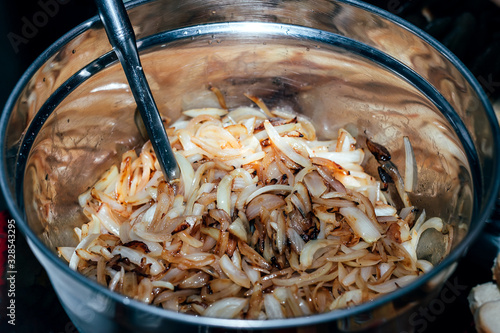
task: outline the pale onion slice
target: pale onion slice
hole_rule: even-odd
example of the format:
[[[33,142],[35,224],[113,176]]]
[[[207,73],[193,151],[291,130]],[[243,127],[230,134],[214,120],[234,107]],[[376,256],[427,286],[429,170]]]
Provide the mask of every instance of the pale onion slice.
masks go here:
[[[242,147],[236,138],[225,128],[220,125],[222,124],[213,124],[207,122],[200,126],[192,140],[198,138],[203,141],[209,146],[221,150],[222,152],[227,149],[241,149]]]
[[[355,290],[347,291],[335,300],[334,300],[330,306],[330,310],[339,309],[350,307],[360,304],[362,301],[362,293],[363,293],[361,289],[357,289]]]
[[[408,275],[398,278],[392,279],[380,284],[366,284],[369,289],[382,294],[388,293],[404,287],[414,281],[419,276],[415,275]]]
[[[108,190],[109,192],[110,185],[115,183],[119,174],[118,167],[114,164],[109,170],[105,172],[103,176],[95,183],[93,187],[87,191],[81,194],[78,198],[79,203],[81,207],[85,206],[86,202],[88,202],[91,198],[91,192],[92,188],[94,188],[107,194],[109,194]]]
[[[71,258],[71,257],[75,251],[75,247],[57,247],[58,255],[63,258],[67,261],[69,262]]]
[[[291,192],[293,189],[293,187],[289,185],[269,185],[256,189],[253,193],[248,196],[245,203],[247,204],[255,198],[260,195],[264,193],[271,192]]]
[[[73,230],[78,238],[79,242],[82,240],[82,230],[80,228],[76,227]]]
[[[254,184],[258,181],[255,179],[256,180],[253,179],[251,174],[246,170],[242,168],[236,168],[235,170],[231,171],[231,176],[232,174],[235,178],[235,182],[237,180],[242,180],[245,185],[245,186],[253,184]],[[233,185],[233,190],[234,188],[234,183]]]
[[[99,234],[90,234],[83,239],[82,239],[80,243],[76,246],[75,251],[72,255],[69,262],[69,267],[74,270],[76,271],[78,267],[78,265],[80,261],[80,257],[77,255],[76,250],[81,249],[86,249],[101,235]]]
[[[201,231],[201,233],[205,234],[216,240],[218,240],[220,236],[220,230],[212,227],[202,227],[200,231]]]
[[[416,161],[412,145],[408,137],[404,135],[405,158],[405,170],[404,187],[405,191],[410,193],[414,191],[417,185],[417,175],[418,173]]]
[[[243,271],[236,267],[230,258],[225,254],[220,258],[219,263],[221,268],[228,277],[235,283],[245,288],[250,288],[251,284],[249,279],[247,275]]]
[[[241,256],[238,249],[236,248],[232,255],[231,259],[233,263],[237,268],[241,270],[242,268],[242,263]]]
[[[115,212],[119,213],[123,213],[126,211],[126,207],[116,200],[116,198],[112,197],[114,195],[112,194],[109,195],[94,188],[94,189],[91,190],[91,194],[93,198],[94,198],[98,201],[106,204]]]
[[[246,147],[240,148],[230,148],[220,149],[222,148],[211,144],[207,140],[203,140],[196,136],[191,138],[191,141],[198,147],[202,149],[204,154],[211,158],[217,157],[224,160],[229,160],[242,157],[251,153]]]
[[[174,152],[177,163],[181,172],[182,182],[184,186],[184,197],[188,198],[191,196],[194,186],[193,182],[195,178],[195,173],[193,168],[190,162],[181,154],[177,152]]]
[[[357,149],[357,150],[345,152],[317,152],[313,155],[316,157],[324,158],[334,162],[347,169],[350,164],[361,164],[364,158],[364,151],[361,149]]]
[[[321,240],[311,240],[305,244],[300,254],[300,262],[301,266],[305,269],[309,268],[312,264],[314,259],[314,255],[319,249],[323,249],[327,247],[338,245],[341,243],[339,239],[323,239]]]
[[[248,242],[248,234],[245,226],[241,218],[238,218],[232,222],[228,228],[228,231],[232,234],[237,237],[241,240],[245,242]]]
[[[193,237],[187,233],[185,232],[180,232],[179,234],[178,232],[179,238],[185,243],[183,244],[187,244],[195,248],[200,248],[203,246],[203,242]]]
[[[107,231],[117,236],[119,236],[120,223],[116,216],[111,209],[108,204],[104,203],[102,203],[98,210],[97,215],[96,213],[95,217],[98,218],[102,226],[104,226]]]
[[[91,192],[92,188],[83,193],[78,196],[78,200],[79,204],[81,207],[85,207],[86,204],[92,199]]]
[[[417,260],[416,266],[423,272],[426,273],[430,271],[433,267],[433,264],[426,260]]]
[[[295,176],[295,182],[303,182],[306,175],[310,173],[316,169],[316,166],[312,165],[311,166],[306,168],[302,168]]]
[[[299,305],[300,310],[302,310],[302,314],[305,316],[308,316],[312,314],[311,309],[310,309],[308,304],[306,300],[303,299],[305,298],[299,297],[298,305]]]
[[[303,273],[299,276],[288,278],[281,278],[283,279],[278,278],[272,279],[273,283],[278,286],[292,286],[296,285],[299,286],[308,285],[316,279],[325,275],[329,272],[333,265],[331,262],[327,262],[322,266],[311,273]]]
[[[326,192],[327,188],[323,181],[323,179],[318,173],[314,172],[310,172],[304,176],[304,182],[310,194],[314,197],[319,197],[324,193]]]
[[[275,298],[273,294],[264,294],[263,298],[264,300],[264,307],[267,317],[267,319],[281,319],[285,318],[285,315],[281,306],[280,302]]]
[[[76,249],[75,251],[78,256],[82,259],[86,261],[93,261],[97,262],[101,256],[84,249]]]
[[[288,228],[286,232],[287,234],[288,240],[290,241],[292,248],[296,253],[300,254],[305,246],[305,242],[295,229],[291,228]]]
[[[259,109],[252,107],[238,107],[230,112],[225,118],[229,118],[235,123],[237,123],[245,119],[251,118],[254,117],[258,119],[263,119],[261,120],[267,119],[267,116]]]
[[[265,152],[263,151],[253,153],[242,156],[239,158],[235,158],[228,161],[227,162],[228,164],[234,166],[232,167],[238,168],[242,166],[262,160],[265,156]]]
[[[355,149],[356,140],[354,138],[348,131],[342,128],[338,131],[338,137],[335,150],[337,152],[345,152],[354,151]]]
[[[372,244],[367,243],[363,241],[361,241],[356,244],[349,247],[349,249],[355,251],[355,250],[366,249],[372,246]]]
[[[89,251],[101,254],[102,257],[107,260],[111,260],[113,257],[113,256],[109,250],[106,247],[98,245],[97,246],[93,246],[89,248]]]
[[[308,190],[305,185],[301,182],[297,182],[293,187],[293,193],[291,197],[292,202],[298,209],[300,205],[301,212],[304,216],[308,214],[311,210],[311,198],[310,198]],[[294,196],[295,197],[299,200],[293,200]]]
[[[248,220],[252,220],[259,215],[262,209],[267,209],[269,212],[277,208],[285,205],[285,200],[280,197],[280,196],[272,194],[265,193],[258,196],[254,199],[249,202],[246,209],[246,215]]]
[[[202,271],[200,271],[184,279],[182,282],[178,284],[178,287],[182,289],[196,289],[201,288],[207,284],[210,280],[210,275]]]
[[[232,183],[235,176],[229,174],[224,176],[220,182],[217,189],[217,208],[223,210],[230,216],[232,215],[231,202],[231,193]]]
[[[193,118],[200,115],[209,115],[215,117],[219,117],[224,116],[228,114],[228,111],[224,109],[216,108],[199,108],[197,109],[192,109],[185,111],[181,112],[185,115]]]
[[[303,129],[301,124],[299,123],[288,123],[288,124],[273,126],[277,133],[281,135],[286,135],[290,133],[291,132],[295,131],[303,135]],[[262,141],[268,138],[268,135],[266,131],[262,131],[255,134],[254,133],[255,138],[256,138],[260,141]]]
[[[342,262],[355,260],[361,258],[369,253],[368,250],[364,249],[358,249],[360,250],[356,250],[349,253],[347,253],[336,255],[332,257],[328,257],[327,260],[335,262]]]
[[[303,156],[294,151],[292,147],[284,140],[274,128],[268,120],[264,120],[264,126],[272,143],[284,154],[291,160],[296,163],[304,167],[308,167],[312,165],[310,159]]]
[[[390,270],[394,267],[394,264],[390,263],[381,263],[378,265],[378,269],[380,273],[380,276],[382,276],[384,275]]]
[[[153,276],[158,274],[162,272],[164,268],[157,260],[145,254],[130,248],[123,246],[116,246],[111,253],[114,255],[120,255],[125,258],[127,258],[133,263],[139,266],[142,266],[144,258],[146,265],[150,264],[150,271]]]
[[[251,184],[246,187],[240,192],[236,202],[235,206],[239,211],[243,211],[245,208],[246,203],[247,205],[247,200],[250,195],[257,190],[263,186],[261,185],[255,184]]]
[[[373,223],[367,216],[366,214],[356,207],[342,207],[339,211],[345,218],[350,227],[353,229],[354,233],[363,239],[366,243],[372,243],[378,240],[382,236],[375,225]]]
[[[109,283],[108,287],[111,291],[115,290],[116,287],[120,282],[125,274],[124,268],[122,266],[120,272],[114,273],[114,275],[112,275],[112,278],[110,282]],[[114,272],[114,270],[110,269],[108,270],[107,268],[107,272]]]
[[[257,284],[260,280],[261,276],[259,271],[255,269],[244,260],[242,262],[242,269],[248,277],[252,284]]]
[[[348,287],[354,283],[356,279],[356,275],[357,275],[360,269],[358,268],[353,268],[348,274],[344,276],[344,278],[340,281],[343,286]]]
[[[277,221],[276,226],[277,224],[276,233],[276,240],[275,240],[277,249],[278,248],[278,253],[282,254],[285,252],[286,240],[286,222],[287,224],[285,217],[283,213],[276,211],[274,212],[278,212]]]
[[[381,203],[377,203],[374,207],[375,214],[377,217],[384,216],[396,216],[397,214],[397,210],[393,206],[386,204]]]
[[[416,230],[420,229],[423,223],[426,222],[427,218],[425,209],[423,209],[422,212],[415,222],[413,227],[412,230]]]
[[[248,304],[248,300],[243,298],[235,297],[228,297],[219,300],[213,303],[204,311],[203,315],[209,317],[225,318],[229,319],[238,317],[242,311]]]
[[[187,254],[180,258],[181,261],[186,263],[194,268],[197,267],[197,268],[205,266],[210,265],[216,260],[216,256],[215,255],[211,253],[200,252],[198,253]]]
[[[367,282],[373,275],[375,271],[375,267],[373,266],[364,266],[366,267],[361,267],[360,274],[363,281]]]

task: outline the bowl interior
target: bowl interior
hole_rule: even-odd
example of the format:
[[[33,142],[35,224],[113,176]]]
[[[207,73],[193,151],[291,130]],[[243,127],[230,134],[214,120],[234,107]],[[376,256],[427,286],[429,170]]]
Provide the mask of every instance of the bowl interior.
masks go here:
[[[253,104],[244,94],[261,97],[270,108],[293,111],[306,116],[313,122],[321,139],[334,139],[342,126],[358,137],[358,143],[363,147],[367,138],[388,148],[396,165],[404,172],[405,162],[403,136],[409,137],[415,153],[418,170],[418,185],[411,197],[415,205],[431,216],[441,216],[450,227],[465,229],[472,219],[474,193],[470,162],[477,155],[473,147],[463,145],[471,140],[460,122],[453,122],[451,107],[420,77],[392,58],[365,45],[339,36],[308,28],[280,24],[249,22],[207,25],[159,34],[145,40],[142,45],[142,62],[160,111],[165,118],[171,121],[179,118],[181,110],[198,107],[217,106],[217,101],[209,91],[212,86],[220,89],[229,107]],[[126,150],[140,147],[143,142],[133,120],[135,105],[120,66],[113,57],[96,60],[101,68],[60,99],[54,94],[45,106],[58,105],[52,112],[40,110],[39,114],[48,114],[47,120],[39,129],[27,156],[23,190],[27,221],[49,247],[77,245],[73,229],[85,221],[79,209],[77,197],[95,182],[101,173],[117,162]],[[429,235],[430,242],[422,242],[425,254],[437,253],[432,260],[437,263],[444,255],[445,247]],[[377,163],[373,157],[366,160],[366,169],[377,177]],[[79,72],[90,71],[86,67]],[[455,237],[455,245],[461,238]]]

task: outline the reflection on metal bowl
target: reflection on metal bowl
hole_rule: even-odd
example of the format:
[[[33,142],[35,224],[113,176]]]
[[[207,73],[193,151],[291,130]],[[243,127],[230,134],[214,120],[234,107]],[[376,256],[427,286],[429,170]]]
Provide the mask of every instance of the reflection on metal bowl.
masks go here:
[[[343,125],[356,128],[391,151],[395,165],[404,165],[403,135],[410,137],[417,159],[419,183],[412,199],[418,207],[424,207],[430,216],[439,216],[456,230],[451,253],[442,260],[444,249],[437,234],[426,233],[418,252],[438,264],[435,269],[404,288],[356,307],[307,317],[282,320],[234,320],[197,317],[168,311],[125,298],[72,271],[55,253],[55,246],[76,244],[72,229],[84,221],[76,197],[95,182],[100,174],[117,162],[124,151],[141,146],[142,139],[134,123],[134,102],[123,74],[98,18],[93,18],[66,35],[35,62],[13,93],[2,116],[4,170],[1,181],[8,204],[35,255],[45,268],[66,311],[82,332],[192,330],[204,331],[302,329],[314,326],[317,331],[410,330],[412,312],[436,295],[469,245],[474,240],[492,209],[499,186],[498,125],[487,99],[470,73],[447,51],[431,38],[391,15],[356,1],[291,1],[281,2],[253,1],[165,1],[133,2],[129,12],[137,37],[143,65],[161,113],[171,119],[178,118],[184,96],[204,91],[209,86],[216,86],[224,93],[228,107],[242,105],[245,92],[260,97],[270,106],[291,107],[311,119],[322,138],[332,138]],[[369,164],[366,170],[374,172],[375,164]]]

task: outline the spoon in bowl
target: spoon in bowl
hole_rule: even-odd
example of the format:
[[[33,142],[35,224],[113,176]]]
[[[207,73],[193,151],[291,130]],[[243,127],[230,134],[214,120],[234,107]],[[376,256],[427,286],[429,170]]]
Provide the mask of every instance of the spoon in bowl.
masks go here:
[[[142,67],[138,53],[135,35],[124,5],[122,0],[95,0],[98,10],[109,40],[122,66],[137,105],[141,118],[135,117],[135,121],[142,136],[145,136],[144,127],[155,152],[164,175],[170,180],[179,178],[180,171],[170,144],[159,112],[153,97]]]

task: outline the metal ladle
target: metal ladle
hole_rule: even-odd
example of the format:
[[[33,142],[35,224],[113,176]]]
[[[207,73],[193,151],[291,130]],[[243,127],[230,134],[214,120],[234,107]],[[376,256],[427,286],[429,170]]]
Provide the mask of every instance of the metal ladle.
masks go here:
[[[142,119],[143,123],[135,117],[136,122],[140,132],[144,137],[144,131],[142,126],[144,126],[160,164],[165,177],[170,180],[178,178],[180,172],[166,133],[163,124],[161,117],[153,97],[142,67],[138,53],[135,35],[124,5],[122,0],[94,0],[99,10],[100,17],[106,31],[108,38],[116,53],[124,71],[135,100]]]

